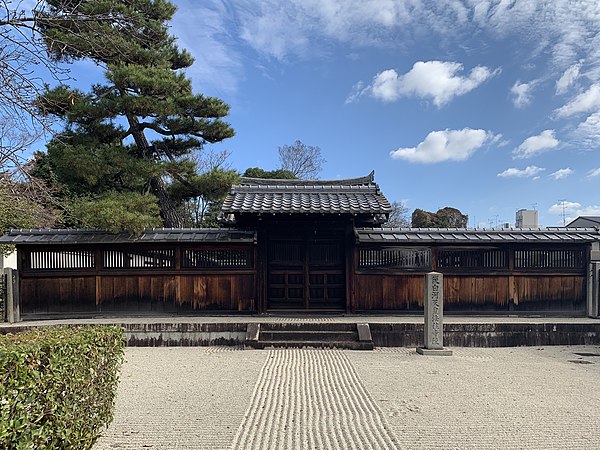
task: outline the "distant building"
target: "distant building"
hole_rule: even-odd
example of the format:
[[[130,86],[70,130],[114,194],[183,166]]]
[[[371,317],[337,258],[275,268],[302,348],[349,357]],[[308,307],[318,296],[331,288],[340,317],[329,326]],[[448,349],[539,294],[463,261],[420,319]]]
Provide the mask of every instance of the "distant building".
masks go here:
[[[583,227],[600,227],[600,216],[579,216],[568,224],[565,226],[570,228]]]
[[[538,228],[538,210],[531,210],[521,209],[516,212],[516,216],[515,227],[518,228]]]
[[[501,228],[504,229],[510,229],[510,223],[506,222],[504,224],[503,222]]]

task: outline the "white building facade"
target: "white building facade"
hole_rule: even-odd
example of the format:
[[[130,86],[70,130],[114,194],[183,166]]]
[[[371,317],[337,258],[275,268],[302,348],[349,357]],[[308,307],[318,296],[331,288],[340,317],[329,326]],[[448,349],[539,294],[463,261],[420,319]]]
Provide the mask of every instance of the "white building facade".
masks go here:
[[[516,216],[515,225],[516,228],[539,228],[538,219],[538,210],[531,210],[521,209],[516,212]]]

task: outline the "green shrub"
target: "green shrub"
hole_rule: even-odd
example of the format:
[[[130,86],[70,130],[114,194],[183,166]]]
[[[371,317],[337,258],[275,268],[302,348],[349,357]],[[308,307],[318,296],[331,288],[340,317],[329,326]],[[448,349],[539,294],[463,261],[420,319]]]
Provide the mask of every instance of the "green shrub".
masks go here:
[[[108,425],[112,419],[119,369],[122,363],[125,342],[122,329],[118,327],[91,326],[72,328],[50,328],[0,336],[0,449],[90,449],[104,426]]]

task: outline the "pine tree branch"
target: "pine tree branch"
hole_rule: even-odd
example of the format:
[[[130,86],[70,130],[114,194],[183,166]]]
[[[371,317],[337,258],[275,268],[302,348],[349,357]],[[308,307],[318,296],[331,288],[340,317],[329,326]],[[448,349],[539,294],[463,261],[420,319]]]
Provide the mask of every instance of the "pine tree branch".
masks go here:
[[[139,125],[141,129],[150,129],[164,136],[174,137],[176,135],[170,130],[166,129],[159,126],[155,123],[151,122],[139,122]]]

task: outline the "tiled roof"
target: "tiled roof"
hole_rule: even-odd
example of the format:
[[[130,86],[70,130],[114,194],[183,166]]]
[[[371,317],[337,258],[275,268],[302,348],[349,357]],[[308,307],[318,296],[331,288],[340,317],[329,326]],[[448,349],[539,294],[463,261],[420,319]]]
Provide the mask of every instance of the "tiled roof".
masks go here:
[[[126,233],[115,234],[95,229],[12,229],[5,235],[0,237],[0,244],[18,244],[37,245],[60,244],[94,244],[145,243],[203,242],[208,243],[233,242],[255,242],[255,232],[231,229],[207,228],[203,229],[197,228],[184,229],[176,228],[155,228],[146,230],[140,237],[134,238]]]
[[[568,224],[567,223],[567,227],[600,227],[600,216],[579,216]]]
[[[231,191],[225,200],[221,211],[223,215],[245,213],[262,214],[383,214],[389,213],[391,206],[374,181],[373,173],[365,177],[351,179],[322,181],[318,180],[277,180],[242,178],[240,184],[233,186]]]
[[[448,228],[362,228],[356,229],[356,236],[359,243],[419,244],[424,243],[441,243],[490,244],[508,242],[559,243],[571,243],[600,241],[600,232],[594,228],[560,228],[521,229],[470,229]]]
[[[271,186],[275,185],[280,186],[351,186],[370,185],[374,184],[374,171],[366,176],[362,177],[348,179],[328,180],[312,180],[290,179],[270,179],[260,178],[242,177],[240,181],[239,185],[252,186]]]

